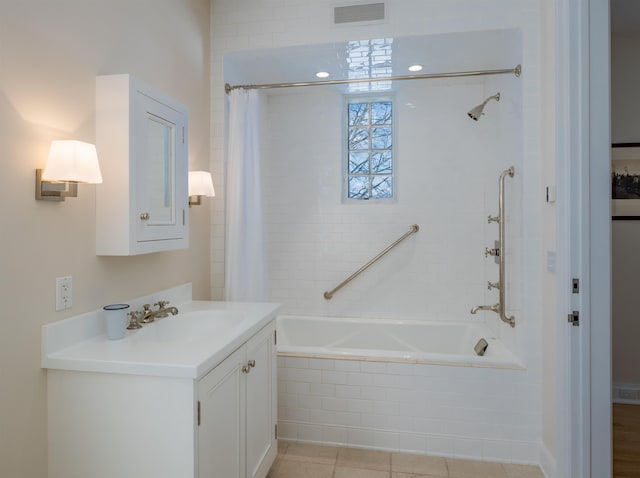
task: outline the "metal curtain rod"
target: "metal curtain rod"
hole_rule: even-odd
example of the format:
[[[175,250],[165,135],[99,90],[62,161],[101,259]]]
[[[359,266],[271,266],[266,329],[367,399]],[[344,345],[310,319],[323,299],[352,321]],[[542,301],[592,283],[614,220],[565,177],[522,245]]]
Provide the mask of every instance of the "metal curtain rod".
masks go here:
[[[467,77],[491,75],[506,74],[513,74],[518,78],[521,74],[522,69],[520,64],[511,69],[485,70],[439,73],[416,75],[370,78],[347,79],[341,80],[330,80],[306,82],[284,83],[265,84],[255,85],[235,85],[225,84],[225,91],[228,95],[232,90],[239,89],[269,89],[295,87],[312,86],[338,85],[345,84],[390,81],[429,79],[459,77]]]
[[[333,296],[333,294],[349,283],[364,271],[380,259],[405,239],[411,235],[419,231],[419,227],[416,223],[410,226],[410,227],[408,232],[395,241],[367,263],[333,289],[330,291],[325,291],[323,295],[325,299],[330,300]]]

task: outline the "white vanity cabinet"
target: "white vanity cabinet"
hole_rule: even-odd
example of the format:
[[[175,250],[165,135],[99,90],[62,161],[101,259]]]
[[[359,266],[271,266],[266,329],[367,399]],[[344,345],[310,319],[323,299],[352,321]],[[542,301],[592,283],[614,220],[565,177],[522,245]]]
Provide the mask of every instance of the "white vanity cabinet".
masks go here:
[[[276,427],[276,377],[275,326],[265,328],[198,382],[198,415],[200,425],[198,429],[198,478],[264,478],[277,454]]]
[[[136,375],[124,373],[109,373],[48,369],[49,461],[49,478],[190,478],[265,478],[277,452],[276,429],[277,414],[275,320],[271,319],[207,373],[196,379],[181,377]],[[123,350],[131,348],[122,340]]]
[[[96,186],[96,255],[134,255],[188,247],[188,114],[185,106],[129,75],[107,75],[96,78],[96,146],[104,182]]]

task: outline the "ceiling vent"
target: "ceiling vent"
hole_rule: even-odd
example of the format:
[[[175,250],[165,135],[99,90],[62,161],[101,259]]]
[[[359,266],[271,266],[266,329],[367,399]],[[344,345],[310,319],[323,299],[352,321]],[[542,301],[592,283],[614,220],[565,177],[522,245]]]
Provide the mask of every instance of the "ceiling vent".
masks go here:
[[[339,6],[334,7],[334,24],[346,24],[360,22],[377,22],[385,20],[385,2],[379,2],[377,3],[372,3],[351,5]]]

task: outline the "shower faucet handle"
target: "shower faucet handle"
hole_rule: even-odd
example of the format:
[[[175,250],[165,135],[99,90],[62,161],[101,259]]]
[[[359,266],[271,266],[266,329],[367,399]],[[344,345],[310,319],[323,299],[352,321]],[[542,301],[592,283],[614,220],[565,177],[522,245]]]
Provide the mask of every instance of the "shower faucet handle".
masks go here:
[[[500,289],[500,283],[498,282],[492,282],[488,281],[487,284],[487,288],[488,290],[492,290],[493,288],[498,289]]]
[[[497,257],[500,255],[500,251],[498,247],[489,249],[488,247],[485,247],[485,251],[484,253],[485,257],[492,256]]]
[[[489,224],[493,222],[499,223],[500,221],[500,220],[499,216],[493,216],[489,215],[488,218],[488,222]]]

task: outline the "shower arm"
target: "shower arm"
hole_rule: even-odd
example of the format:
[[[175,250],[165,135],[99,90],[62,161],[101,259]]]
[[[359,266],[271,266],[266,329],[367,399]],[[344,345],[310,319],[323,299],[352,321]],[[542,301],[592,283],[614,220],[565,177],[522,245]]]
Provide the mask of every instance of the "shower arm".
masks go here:
[[[471,309],[471,314],[476,314],[478,310],[489,310],[497,313],[502,321],[509,324],[511,327],[515,327],[515,316],[506,316],[506,233],[505,235],[506,228],[505,197],[504,193],[506,176],[513,177],[516,169],[512,166],[501,173],[499,180],[499,196],[498,200],[499,212],[497,217],[488,216],[488,223],[497,222],[499,226],[499,248],[494,249],[495,253],[491,252],[491,255],[497,255],[499,260],[499,280],[497,284],[499,291],[499,302],[491,306],[476,306]],[[489,288],[496,287],[496,283],[489,283]]]

